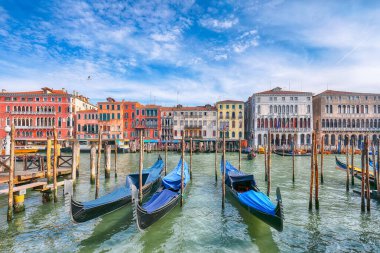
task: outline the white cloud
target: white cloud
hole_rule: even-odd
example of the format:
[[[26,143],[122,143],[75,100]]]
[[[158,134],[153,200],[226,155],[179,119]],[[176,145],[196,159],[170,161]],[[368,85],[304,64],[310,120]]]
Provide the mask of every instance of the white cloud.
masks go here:
[[[204,18],[199,21],[202,26],[211,30],[218,31],[222,31],[226,29],[229,29],[238,24],[239,20],[238,18],[233,17],[233,18],[218,20],[220,19],[210,18]]]

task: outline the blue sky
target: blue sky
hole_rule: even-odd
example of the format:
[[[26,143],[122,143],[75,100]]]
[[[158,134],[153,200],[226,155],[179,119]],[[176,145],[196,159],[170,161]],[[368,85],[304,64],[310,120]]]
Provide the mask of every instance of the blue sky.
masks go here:
[[[221,99],[233,99],[246,100],[252,93],[279,86],[285,89],[320,92],[326,89],[346,90],[380,93],[380,5],[379,1],[198,1],[179,0],[175,1],[88,1],[72,0],[50,1],[0,0],[0,87],[9,90],[38,89],[45,86],[79,91],[96,102],[110,96],[117,99],[136,100],[145,103],[154,102],[166,105],[174,105],[178,102],[185,105],[212,103]]]

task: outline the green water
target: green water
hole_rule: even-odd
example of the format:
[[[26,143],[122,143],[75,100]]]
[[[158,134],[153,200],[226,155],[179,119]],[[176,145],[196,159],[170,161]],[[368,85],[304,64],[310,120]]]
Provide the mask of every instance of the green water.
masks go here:
[[[231,197],[227,197],[225,210],[221,209],[221,191],[220,174],[216,184],[214,173],[214,154],[194,154],[193,159],[193,180],[189,185],[183,208],[178,207],[144,232],[139,231],[133,218],[133,207],[126,207],[97,219],[81,224],[74,224],[70,217],[70,198],[64,197],[60,189],[58,203],[42,204],[40,192],[27,192],[25,203],[26,208],[25,212],[17,214],[12,222],[6,222],[7,200],[5,196],[0,196],[0,252],[156,252],[365,252],[380,252],[380,202],[371,201],[371,214],[360,214],[360,197],[351,192],[345,193],[345,173],[335,169],[334,156],[325,156],[325,182],[320,189],[320,211],[308,211],[309,164],[310,158],[304,157],[296,157],[296,181],[293,185],[291,178],[291,157],[272,156],[272,185],[271,198],[275,200],[275,187],[280,186],[282,194],[285,218],[284,231],[280,233],[253,217],[236,203]],[[100,195],[110,192],[116,185],[124,183],[126,174],[137,170],[138,162],[138,154],[119,154],[118,169],[119,178],[115,179],[113,172],[111,179],[106,180],[101,172]],[[75,199],[82,201],[95,198],[95,187],[89,183],[89,154],[81,154],[81,168],[74,194]],[[259,187],[265,192],[266,186],[264,179],[264,157],[260,154],[254,161],[242,160],[242,170],[254,174]],[[168,168],[174,168],[180,156],[176,153],[170,153],[168,159]],[[150,166],[157,158],[157,153],[145,154],[145,165]],[[229,152],[226,157],[237,166],[238,154]],[[360,184],[356,179],[356,189]]]

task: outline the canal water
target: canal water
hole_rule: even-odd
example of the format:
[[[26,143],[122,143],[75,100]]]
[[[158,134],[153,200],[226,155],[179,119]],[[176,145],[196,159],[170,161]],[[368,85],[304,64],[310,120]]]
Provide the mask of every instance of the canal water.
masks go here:
[[[292,158],[272,155],[272,180],[271,199],[275,201],[275,190],[277,186],[281,188],[285,219],[283,232],[278,232],[250,215],[247,211],[239,207],[231,197],[227,197],[225,209],[221,209],[221,176],[215,183],[214,168],[214,154],[193,154],[193,180],[189,185],[182,210],[178,205],[171,213],[143,232],[139,231],[135,222],[132,207],[122,208],[112,213],[88,222],[80,224],[73,223],[70,217],[70,199],[59,192],[59,203],[42,204],[40,192],[28,191],[25,203],[26,208],[25,212],[17,214],[12,222],[6,222],[7,200],[5,196],[0,196],[0,252],[188,252],[353,252],[380,252],[380,202],[371,201],[371,214],[361,214],[360,209],[360,196],[345,190],[345,173],[335,169],[334,156],[326,156],[324,174],[325,181],[320,190],[320,210],[309,212],[308,203],[310,168],[310,157],[296,157],[296,182],[292,184]],[[139,154],[119,154],[118,169],[119,178],[115,179],[112,171],[112,178],[105,181],[102,169],[100,185],[100,195],[110,192],[115,186],[125,183],[125,177],[128,173],[137,171]],[[81,153],[80,173],[74,194],[75,199],[82,201],[93,199],[95,195],[95,187],[89,183],[89,155]],[[242,162],[242,170],[254,174],[259,187],[265,193],[266,187],[264,180],[264,157],[260,154],[254,161],[248,161],[244,154]],[[170,153],[168,157],[168,168],[174,168],[180,157],[180,153]],[[147,167],[155,162],[159,153],[145,154],[144,165]],[[238,153],[227,153],[227,159],[237,166]],[[359,180],[354,187],[359,189]],[[360,157],[356,157],[357,165]]]

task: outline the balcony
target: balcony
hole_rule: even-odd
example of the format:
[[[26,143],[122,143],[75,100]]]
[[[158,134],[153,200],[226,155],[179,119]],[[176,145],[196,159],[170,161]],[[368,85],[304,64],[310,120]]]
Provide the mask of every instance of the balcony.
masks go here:
[[[15,126],[15,129],[26,129],[30,130],[35,129],[53,129],[54,126]]]
[[[13,115],[54,115],[56,114],[55,110],[54,112],[40,112],[24,111],[11,111],[10,113]]]
[[[202,126],[185,126],[185,130],[201,130],[202,128]]]

